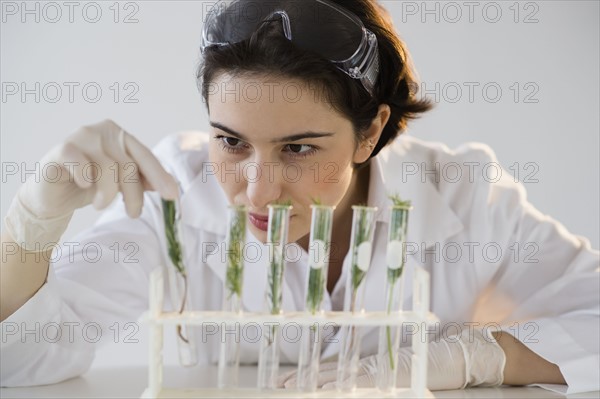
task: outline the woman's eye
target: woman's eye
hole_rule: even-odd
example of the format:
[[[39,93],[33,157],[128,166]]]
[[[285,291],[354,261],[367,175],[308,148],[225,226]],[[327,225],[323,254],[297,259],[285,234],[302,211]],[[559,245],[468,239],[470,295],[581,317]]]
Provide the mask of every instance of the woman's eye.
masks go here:
[[[302,144],[289,144],[288,146],[287,144],[288,151],[294,155],[306,155],[312,153],[313,150],[314,152],[314,146],[310,145]]]
[[[245,150],[245,146],[243,141],[234,137],[219,135],[215,136],[215,138],[219,143],[221,149],[229,153],[236,154],[240,152]]]
[[[240,140],[236,138],[230,137],[223,137],[222,139],[228,146],[235,147],[240,143]]]

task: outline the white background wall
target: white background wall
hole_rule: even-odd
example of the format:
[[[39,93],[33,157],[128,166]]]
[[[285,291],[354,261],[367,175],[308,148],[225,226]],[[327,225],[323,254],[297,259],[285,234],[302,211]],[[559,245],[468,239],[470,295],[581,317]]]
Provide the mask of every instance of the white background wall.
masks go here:
[[[518,170],[521,181],[533,171],[538,182],[524,182],[531,201],[539,210],[559,220],[572,232],[589,238],[595,248],[600,247],[599,218],[599,1],[470,2],[428,2],[381,1],[392,13],[398,30],[407,43],[426,89],[437,104],[436,109],[411,126],[410,134],[421,138],[444,142],[452,147],[467,141],[479,141],[492,145],[502,166]],[[21,183],[21,176],[7,173],[14,166],[31,168],[54,145],[62,141],[79,126],[108,118],[115,120],[150,147],[167,134],[181,129],[204,129],[207,125],[207,114],[195,84],[195,71],[199,58],[198,47],[204,12],[211,2],[192,1],[76,2],[71,15],[65,2],[2,1],[0,76],[2,84],[0,119],[2,170],[1,213],[4,218],[11,199]],[[77,212],[64,238],[67,239],[93,223],[99,214],[89,206]],[[41,86],[39,103],[33,95],[10,94],[9,90],[22,84],[33,90],[37,81]],[[101,98],[93,104],[94,90],[90,87],[87,99],[81,90],[88,82],[102,89]],[[66,81],[78,83],[71,103]],[[50,101],[57,96],[52,81],[62,88],[62,98],[54,103]],[[129,93],[137,103],[126,103],[123,97]],[[115,81],[121,97],[115,102]],[[468,85],[476,85],[471,99]],[[498,87],[503,91],[499,98],[494,89]]]

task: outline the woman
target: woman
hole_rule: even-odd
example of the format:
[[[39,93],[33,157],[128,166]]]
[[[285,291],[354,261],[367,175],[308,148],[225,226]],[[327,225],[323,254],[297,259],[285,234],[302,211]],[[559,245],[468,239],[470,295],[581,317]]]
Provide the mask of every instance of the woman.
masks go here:
[[[598,255],[585,240],[567,233],[560,224],[540,214],[527,202],[522,187],[505,178],[494,181],[467,177],[471,166],[496,162],[492,151],[483,145],[468,145],[452,151],[443,146],[399,136],[410,120],[429,110],[431,104],[417,98],[415,77],[406,48],[395,34],[389,15],[374,1],[245,1],[217,5],[206,24],[203,39],[203,61],[198,76],[212,126],[210,133],[188,133],[167,137],[152,153],[112,121],[84,127],[43,159],[43,164],[58,163],[66,172],[58,183],[27,181],[20,189],[8,213],[2,240],[7,256],[2,259],[2,330],[38,323],[97,323],[106,331],[116,322],[135,320],[147,307],[147,276],[156,267],[167,263],[159,197],[176,198],[181,183],[181,203],[192,293],[192,308],[220,309],[224,268],[225,204],[243,204],[249,208],[249,244],[264,245],[267,204],[290,200],[293,206],[288,239],[301,255],[287,261],[283,310],[302,309],[312,197],[336,207],[325,309],[342,309],[352,204],[364,203],[378,207],[372,265],[367,282],[366,310],[379,310],[384,305],[380,287],[385,266],[387,194],[398,193],[415,204],[407,240],[417,245],[407,261],[406,272],[422,266],[432,274],[432,310],[440,318],[442,328],[430,346],[428,384],[431,389],[540,383],[568,384],[570,392],[598,390]],[[2,384],[8,386],[53,383],[84,372],[92,361],[94,344],[78,337],[24,343],[19,334],[10,334],[2,343]],[[102,210],[121,192],[124,199],[81,237],[73,255],[49,262],[52,242],[58,241],[75,209],[91,203]],[[266,270],[264,257],[246,263],[243,300],[246,311],[262,310]],[[371,385],[377,334],[372,331],[364,335],[360,384]],[[470,165],[459,180],[437,179],[441,166]],[[216,360],[217,336],[205,337],[201,352],[207,362]],[[257,361],[257,344],[242,341],[242,361]],[[283,342],[283,361],[296,361],[298,345]],[[459,246],[466,254],[458,259],[439,255],[439,249]],[[478,327],[493,321],[506,330],[486,337]],[[477,248],[495,243],[503,254],[491,257]],[[324,347],[323,358],[337,354],[340,345],[334,340]],[[517,246],[536,244],[535,263]],[[331,383],[331,372],[324,366],[320,385]],[[462,341],[442,327],[457,324]],[[105,256],[89,256],[90,246]],[[405,384],[408,370],[404,369],[400,381]],[[281,384],[293,385],[293,376]],[[86,168],[94,161],[100,168]],[[413,293],[407,290],[405,304]]]

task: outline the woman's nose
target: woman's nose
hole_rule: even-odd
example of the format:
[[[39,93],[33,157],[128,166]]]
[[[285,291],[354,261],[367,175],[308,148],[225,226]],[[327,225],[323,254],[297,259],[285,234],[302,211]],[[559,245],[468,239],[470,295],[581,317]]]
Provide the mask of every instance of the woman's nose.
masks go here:
[[[281,171],[277,164],[273,162],[254,162],[244,165],[244,178],[247,184],[246,193],[249,201],[252,208],[258,210],[266,210],[268,204],[275,202],[281,198],[282,190],[282,182],[277,178],[278,174],[277,170]]]

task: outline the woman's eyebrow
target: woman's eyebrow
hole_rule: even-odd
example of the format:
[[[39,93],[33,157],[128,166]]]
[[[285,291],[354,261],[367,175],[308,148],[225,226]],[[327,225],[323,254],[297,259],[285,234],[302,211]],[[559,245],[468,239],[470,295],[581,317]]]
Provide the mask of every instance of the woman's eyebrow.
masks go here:
[[[272,143],[291,142],[298,141],[304,139],[311,138],[315,138],[330,137],[334,135],[334,133],[324,132],[309,132],[311,131],[292,135],[281,138],[276,139],[271,141]]]
[[[329,137],[334,135],[334,133],[328,132],[313,132],[310,131],[302,133],[294,134],[292,135],[271,140],[271,143],[292,142],[297,141],[308,138],[314,138]],[[222,130],[241,140],[248,142],[248,139],[242,134],[217,122],[210,121],[210,125],[215,128]]]

